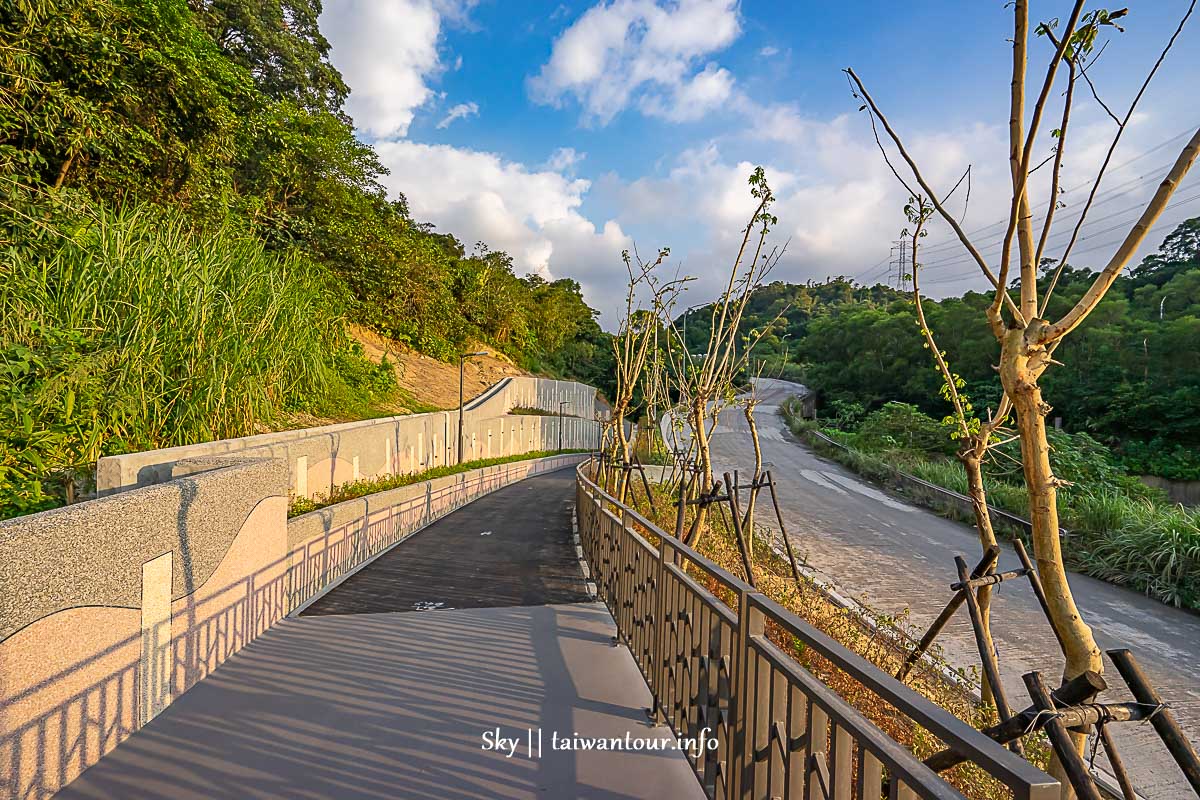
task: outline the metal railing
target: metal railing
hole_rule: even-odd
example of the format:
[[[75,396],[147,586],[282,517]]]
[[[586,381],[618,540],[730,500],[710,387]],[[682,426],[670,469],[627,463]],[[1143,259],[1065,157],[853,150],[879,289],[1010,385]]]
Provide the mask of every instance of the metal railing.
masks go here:
[[[855,800],[890,798],[960,798],[964,796],[770,640],[768,630],[781,633],[817,653],[903,715],[967,757],[1009,789],[1017,800],[1048,800],[1059,796],[1058,782],[864,659],[673,537],[599,487],[588,475],[595,462],[586,462],[577,469],[577,514],[581,546],[592,571],[599,595],[614,617],[620,641],[627,645],[653,694],[656,718],[669,724],[679,738],[698,742],[687,754],[708,797]],[[697,572],[736,601],[731,608],[692,575]],[[657,548],[637,531],[639,527],[659,539]]]

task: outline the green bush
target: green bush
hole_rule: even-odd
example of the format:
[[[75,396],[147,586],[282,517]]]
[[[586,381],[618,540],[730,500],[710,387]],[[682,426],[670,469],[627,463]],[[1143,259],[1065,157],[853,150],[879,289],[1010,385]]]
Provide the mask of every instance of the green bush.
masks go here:
[[[852,431],[858,428],[866,414],[866,409],[861,403],[834,399],[828,403],[828,418],[838,430]]]
[[[887,451],[901,448],[930,455],[952,456],[956,449],[947,427],[910,404],[889,401],[880,409],[866,416],[858,428],[854,441],[857,447],[871,451]]]
[[[1175,442],[1168,442],[1160,437],[1148,442],[1129,440],[1121,443],[1119,451],[1116,455],[1123,467],[1131,474],[1160,476],[1169,480],[1184,481],[1200,480],[1200,450]]]
[[[1177,506],[1158,505],[1144,499],[1131,498],[1119,491],[1101,489],[1072,496],[1065,517],[1073,535],[1070,545],[1071,558],[1088,574],[1116,583],[1126,585],[1174,605],[1200,609],[1200,513]]]
[[[1146,487],[1126,473],[1102,444],[1085,434],[1069,434],[1056,431],[1050,434],[1055,473],[1075,482],[1059,493],[1060,520],[1070,534],[1065,546],[1067,563],[1075,570],[1120,585],[1128,586],[1169,604],[1200,610],[1200,512],[1168,504],[1161,492]],[[941,456],[932,458],[916,449],[893,448],[869,453],[852,446],[842,450],[809,436],[810,445],[860,474],[883,485],[897,486],[896,469],[960,494],[966,494],[966,474],[960,463]],[[988,463],[985,487],[990,505],[1028,520],[1028,496],[1020,474],[1015,443],[1001,446]],[[970,523],[974,520],[958,506],[931,492],[918,492],[913,499],[947,516]],[[818,428],[815,424],[800,419],[795,404],[784,404],[782,411],[791,430],[801,436]],[[861,432],[847,438],[854,440],[861,438]]]

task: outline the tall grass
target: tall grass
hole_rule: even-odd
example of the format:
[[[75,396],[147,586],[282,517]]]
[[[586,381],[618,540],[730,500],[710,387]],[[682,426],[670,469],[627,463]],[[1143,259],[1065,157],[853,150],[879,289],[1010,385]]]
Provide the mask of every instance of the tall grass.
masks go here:
[[[1072,558],[1091,575],[1111,582],[1126,585],[1177,606],[1200,609],[1200,512],[1179,506],[1158,505],[1143,499],[1131,499],[1116,491],[1102,488],[1069,496],[1066,521],[1078,535],[1071,543]]]
[[[1200,511],[1169,504],[1115,471],[1059,491],[1060,522],[1070,531],[1065,550],[1070,567],[1080,572],[1139,591],[1175,606],[1200,610]],[[848,449],[834,449],[813,438],[814,446],[864,476],[883,484],[898,485],[895,479],[898,470],[950,490],[966,494],[966,473],[959,462],[895,448],[875,453],[858,448],[863,443],[852,434],[843,433],[837,437]],[[990,505],[1028,519],[1028,497],[1025,486],[990,475],[985,484]],[[973,520],[957,506],[932,495],[919,493],[914,499],[943,514],[969,522]],[[800,435],[816,426],[799,418],[794,409],[786,406],[782,411],[792,431]]]
[[[144,205],[116,211],[80,202],[33,205],[5,230],[6,261],[0,290],[0,515],[54,505],[56,489],[46,476],[60,475],[68,493],[73,488],[73,473],[104,454],[239,436],[276,424],[287,410],[314,409],[341,385],[335,363],[346,347],[337,301],[320,271],[305,260],[266,252],[261,242],[231,224],[197,231],[183,213]]]

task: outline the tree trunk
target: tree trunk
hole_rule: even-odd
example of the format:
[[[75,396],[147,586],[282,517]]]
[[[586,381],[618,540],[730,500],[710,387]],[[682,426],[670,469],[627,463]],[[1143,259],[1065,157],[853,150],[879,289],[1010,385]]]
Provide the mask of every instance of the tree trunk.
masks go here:
[[[689,411],[690,420],[697,449],[697,483],[699,492],[706,494],[711,490],[713,483],[712,467],[707,429],[705,424],[707,403],[703,398],[695,399]],[[707,513],[707,506],[699,503],[696,507],[696,533],[689,545],[698,549],[705,528]]]
[[[1002,342],[1000,373],[1002,383],[1016,411],[1024,472],[1029,501],[1034,553],[1039,575],[1044,587],[1052,623],[1062,635],[1065,661],[1064,679],[1073,678],[1088,670],[1103,673],[1103,662],[1089,626],[1084,622],[1074,601],[1063,564],[1057,506],[1057,480],[1052,473],[1045,421],[1051,407],[1044,401],[1037,381],[1050,362],[1046,347],[1036,344],[1043,321],[1037,321],[1031,329],[1014,328],[1007,331]],[[1072,739],[1081,755],[1085,754],[1086,734],[1071,733]],[[1062,773],[1052,763],[1052,773],[1059,777]]]
[[[762,465],[763,461],[760,441],[755,419],[753,405],[747,403],[744,409],[745,416],[751,436],[755,457],[755,462],[753,476],[753,483],[757,483],[762,473]],[[752,487],[748,498],[746,512],[744,516],[743,528],[749,540],[753,542],[753,526],[755,505],[758,489]]]
[[[614,415],[616,427],[616,442],[620,449],[621,462],[619,468],[614,467],[617,471],[616,495],[620,502],[625,503],[630,471],[625,468],[630,462],[630,445],[624,425],[624,407],[619,415]]]
[[[972,504],[982,551],[986,552],[990,546],[996,546],[996,540],[988,509],[982,473],[981,461],[982,449],[986,448],[986,438],[971,443],[971,447],[960,452],[958,456],[966,471],[968,491]],[[982,586],[977,591],[977,603],[979,608],[985,645],[994,652],[995,648],[990,629],[990,604],[992,596],[992,586]],[[994,708],[996,704],[989,682],[984,681],[981,688],[982,701]]]

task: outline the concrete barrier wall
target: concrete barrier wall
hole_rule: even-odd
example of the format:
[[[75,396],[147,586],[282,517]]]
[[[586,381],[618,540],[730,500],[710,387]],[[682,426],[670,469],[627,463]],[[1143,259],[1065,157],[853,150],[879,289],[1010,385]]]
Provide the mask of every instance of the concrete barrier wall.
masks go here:
[[[0,798],[48,798],[166,707],[175,698],[308,599],[370,557],[469,501],[525,477],[578,463],[584,456],[554,457],[487,467],[354,500],[287,520],[289,468],[282,460],[228,454],[174,461],[168,482],[0,523]]]
[[[236,453],[280,459],[289,464],[289,493],[299,498],[327,494],[331,488],[357,479],[418,472],[457,462],[458,410],[370,420],[239,438],[102,458],[97,465],[97,493],[101,497],[170,480],[175,463],[188,458]],[[597,419],[605,410],[593,387],[574,382],[524,377],[505,378],[463,408],[463,460],[514,455],[558,447],[558,424],[563,426],[563,448],[594,448],[600,435]],[[560,409],[573,417],[549,420],[527,415],[508,415],[511,408],[537,408],[556,415]]]
[[[1174,481],[1156,476],[1143,475],[1138,478],[1149,487],[1163,489],[1167,494],[1170,502],[1192,507],[1200,507],[1200,481]]]

